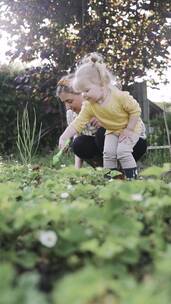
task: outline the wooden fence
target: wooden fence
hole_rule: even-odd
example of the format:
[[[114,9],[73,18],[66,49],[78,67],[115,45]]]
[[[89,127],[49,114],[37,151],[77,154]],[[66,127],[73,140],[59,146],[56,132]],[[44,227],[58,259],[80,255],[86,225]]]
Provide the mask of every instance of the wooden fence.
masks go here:
[[[149,146],[148,145],[147,150],[151,150],[164,149],[171,149],[171,146],[167,145],[163,146]]]

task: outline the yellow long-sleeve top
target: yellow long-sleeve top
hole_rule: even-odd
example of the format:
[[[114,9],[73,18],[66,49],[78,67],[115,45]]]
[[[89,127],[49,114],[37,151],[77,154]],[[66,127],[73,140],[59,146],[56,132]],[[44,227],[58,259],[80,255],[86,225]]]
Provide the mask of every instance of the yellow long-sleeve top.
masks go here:
[[[113,133],[118,135],[126,128],[131,117],[135,116],[139,118],[134,130],[137,134],[141,132],[141,126],[142,122],[140,117],[141,113],[141,109],[137,101],[126,91],[121,91],[116,88],[112,88],[110,98],[106,104],[101,104],[94,102],[84,101],[82,107],[81,111],[77,117],[72,123],[72,125],[79,134],[85,126],[90,120],[92,117],[96,117],[100,121],[102,126],[106,129],[106,134]]]

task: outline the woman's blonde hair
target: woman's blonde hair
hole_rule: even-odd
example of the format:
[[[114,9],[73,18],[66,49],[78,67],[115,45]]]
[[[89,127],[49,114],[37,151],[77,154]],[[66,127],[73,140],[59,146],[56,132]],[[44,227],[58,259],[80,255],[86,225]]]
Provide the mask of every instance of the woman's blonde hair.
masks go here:
[[[109,86],[115,83],[115,78],[106,66],[103,59],[102,55],[96,52],[94,52],[85,56],[80,62],[77,67],[75,72],[75,76],[73,82],[73,87],[75,91],[82,91],[82,87],[86,86],[86,82],[87,80],[93,84],[97,84],[104,87]]]
[[[74,74],[70,74],[63,76],[57,83],[56,95],[58,98],[60,94],[65,93],[78,94],[78,93],[74,91],[72,84],[72,81],[74,77]]]

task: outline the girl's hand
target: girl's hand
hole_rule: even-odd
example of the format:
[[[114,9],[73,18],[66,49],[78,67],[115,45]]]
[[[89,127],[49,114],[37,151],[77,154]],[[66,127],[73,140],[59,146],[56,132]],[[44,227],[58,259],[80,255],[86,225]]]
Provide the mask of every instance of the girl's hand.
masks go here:
[[[119,137],[119,142],[121,142],[129,137],[131,137],[134,133],[135,132],[126,128],[122,131],[122,132]]]
[[[66,151],[70,141],[70,139],[76,135],[77,135],[77,132],[73,126],[71,125],[72,126],[68,126],[62,134],[59,139],[59,143],[58,145],[60,150],[62,150]]]
[[[63,150],[65,146],[65,140],[61,137],[63,136],[60,136],[58,146],[60,150]]]
[[[68,145],[69,143],[69,139],[65,139],[61,136],[60,135],[59,142],[58,146],[60,150],[65,150],[63,151],[67,150]]]

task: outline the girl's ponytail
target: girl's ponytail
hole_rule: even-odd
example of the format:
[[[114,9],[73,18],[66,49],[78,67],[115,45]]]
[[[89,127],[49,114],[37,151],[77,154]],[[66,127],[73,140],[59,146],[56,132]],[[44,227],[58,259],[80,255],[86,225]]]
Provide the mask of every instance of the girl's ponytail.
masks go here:
[[[104,62],[103,56],[100,54],[96,52],[94,52],[87,55],[83,58],[78,66],[77,70],[80,70],[82,66],[83,67],[86,67],[91,69],[96,70],[98,79],[98,82],[100,82],[101,86],[109,86],[113,81],[114,83],[114,77],[109,71]],[[94,76],[90,70],[90,76],[93,75],[93,81],[95,81]]]

